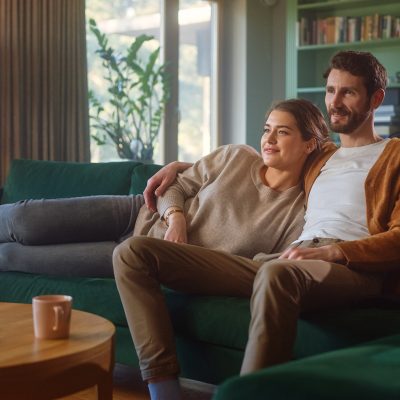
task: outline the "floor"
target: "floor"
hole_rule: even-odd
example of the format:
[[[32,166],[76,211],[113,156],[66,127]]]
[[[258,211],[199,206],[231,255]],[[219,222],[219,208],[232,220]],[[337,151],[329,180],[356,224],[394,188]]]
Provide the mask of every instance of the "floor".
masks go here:
[[[113,400],[149,400],[149,397],[146,384],[144,384],[138,370],[121,364],[116,364],[114,371],[114,381]],[[213,391],[215,390],[215,386],[183,379],[182,381],[183,395],[183,400],[211,400]],[[97,398],[95,388],[91,388],[80,392],[70,396],[64,397],[59,400],[93,400]]]

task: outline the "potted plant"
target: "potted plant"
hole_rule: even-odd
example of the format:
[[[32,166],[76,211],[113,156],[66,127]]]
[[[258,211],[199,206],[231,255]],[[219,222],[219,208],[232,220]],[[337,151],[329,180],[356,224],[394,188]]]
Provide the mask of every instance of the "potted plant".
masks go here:
[[[139,53],[144,43],[152,39],[152,36],[140,35],[134,40],[126,50],[126,54],[117,53],[113,48],[109,46],[107,37],[99,29],[95,21],[91,18],[89,25],[97,40],[98,46],[96,52],[101,57],[104,70],[103,77],[107,84],[107,100],[101,103],[93,92],[89,90],[90,114],[91,127],[96,131],[91,135],[98,145],[105,145],[110,139],[115,144],[119,157],[144,162],[152,162],[155,143],[159,133],[166,102],[169,96],[169,88],[166,69],[166,65],[157,63],[160,47],[149,53],[147,58],[139,57]]]

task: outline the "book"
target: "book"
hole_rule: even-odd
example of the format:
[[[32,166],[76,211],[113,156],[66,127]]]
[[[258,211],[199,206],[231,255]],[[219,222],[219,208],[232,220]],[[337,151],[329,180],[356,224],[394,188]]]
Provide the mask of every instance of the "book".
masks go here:
[[[359,16],[330,16],[322,18],[302,17],[296,22],[296,40],[299,46],[309,45],[324,44],[350,43],[352,42],[396,38],[400,38],[400,16],[384,15],[376,13],[371,15]]]

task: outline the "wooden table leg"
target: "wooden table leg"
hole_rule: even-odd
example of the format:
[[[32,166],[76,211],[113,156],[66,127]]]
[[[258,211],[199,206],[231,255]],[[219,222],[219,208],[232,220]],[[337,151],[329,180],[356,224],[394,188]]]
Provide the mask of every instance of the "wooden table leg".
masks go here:
[[[98,400],[112,400],[113,394],[113,378],[112,371],[108,372],[110,373],[105,373],[103,377],[100,380],[97,385],[97,392]]]

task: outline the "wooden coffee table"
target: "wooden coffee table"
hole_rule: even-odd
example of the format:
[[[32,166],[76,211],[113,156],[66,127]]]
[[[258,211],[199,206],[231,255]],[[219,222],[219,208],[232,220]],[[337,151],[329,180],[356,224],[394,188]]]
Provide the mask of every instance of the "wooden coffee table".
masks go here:
[[[0,399],[46,400],[65,396],[90,387],[97,385],[98,399],[112,400],[112,375],[114,363],[114,340],[115,328],[113,324],[105,319],[96,315],[81,311],[73,310],[71,317],[71,330],[69,339],[46,340],[35,338],[33,333],[32,304],[0,303]]]

